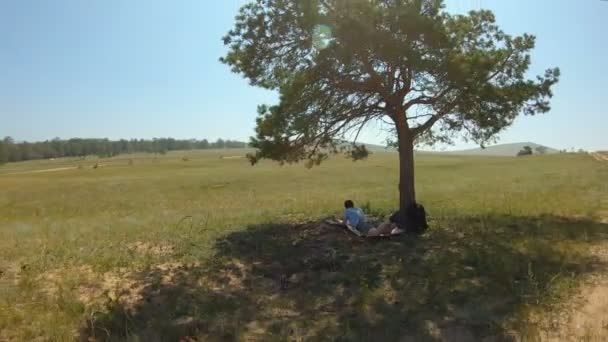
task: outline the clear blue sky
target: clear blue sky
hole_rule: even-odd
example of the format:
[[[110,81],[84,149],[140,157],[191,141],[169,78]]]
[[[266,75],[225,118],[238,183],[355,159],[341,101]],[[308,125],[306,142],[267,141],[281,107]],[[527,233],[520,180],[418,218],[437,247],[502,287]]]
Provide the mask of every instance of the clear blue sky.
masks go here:
[[[206,1],[202,0],[0,0],[0,136],[10,135],[19,140],[42,140],[58,137],[150,138],[154,137],[247,139],[253,132],[257,104],[274,102],[277,95],[250,87],[246,81],[217,61],[224,51],[221,38],[232,25],[234,15],[245,0]],[[448,9],[459,12],[481,7],[493,9],[503,30],[513,34],[527,32],[537,35],[537,47],[533,56],[533,73],[537,74],[549,67],[560,66],[563,76],[556,90],[551,113],[537,117],[522,117],[501,136],[500,142],[532,141],[558,148],[608,149],[608,3],[600,0],[447,0]],[[372,144],[384,141],[383,133],[369,129],[363,138]],[[471,146],[460,142],[455,148]]]

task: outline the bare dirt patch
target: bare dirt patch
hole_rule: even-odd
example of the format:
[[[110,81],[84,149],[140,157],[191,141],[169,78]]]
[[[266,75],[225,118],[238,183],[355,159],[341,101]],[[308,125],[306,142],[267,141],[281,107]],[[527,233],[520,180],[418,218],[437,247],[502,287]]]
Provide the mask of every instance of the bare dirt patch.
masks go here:
[[[20,272],[21,270],[17,263],[0,263],[0,289],[4,286],[8,287],[17,286],[20,278]]]
[[[539,325],[542,332],[539,338],[543,341],[557,342],[562,341],[608,341],[608,268],[605,267],[584,279],[571,298],[560,304],[554,312],[546,313],[540,313],[540,320]],[[603,262],[608,262],[608,246],[598,246],[589,252]]]
[[[127,310],[133,310],[137,304],[145,300],[161,303],[163,298],[149,297],[146,291],[151,284],[158,284],[162,286],[171,286],[184,272],[185,265],[179,263],[165,263],[152,267],[149,271],[121,269],[115,271],[102,273],[96,272],[89,266],[77,266],[46,272],[39,277],[39,283],[43,285],[43,292],[50,297],[56,297],[61,295],[61,291],[70,291],[76,299],[88,307],[102,304],[109,301],[119,303]]]
[[[163,256],[172,254],[174,251],[174,246],[166,244],[153,244],[146,242],[138,241],[127,245],[127,249],[135,253],[142,254],[146,254],[158,256]]]
[[[87,306],[98,304],[108,299],[117,299],[122,296],[127,299],[123,301],[127,305],[131,302],[137,301],[137,290],[139,286],[129,278],[128,271],[124,270],[113,272],[100,273],[96,272],[89,266],[75,266],[67,268],[53,270],[42,274],[39,278],[39,284],[42,284],[44,293],[50,297],[56,297],[62,294],[61,291],[67,291],[73,294],[75,298]],[[128,291],[129,295],[125,295]]]
[[[608,161],[608,153],[601,152],[597,152],[595,153],[591,153],[591,155],[595,160],[600,161]]]

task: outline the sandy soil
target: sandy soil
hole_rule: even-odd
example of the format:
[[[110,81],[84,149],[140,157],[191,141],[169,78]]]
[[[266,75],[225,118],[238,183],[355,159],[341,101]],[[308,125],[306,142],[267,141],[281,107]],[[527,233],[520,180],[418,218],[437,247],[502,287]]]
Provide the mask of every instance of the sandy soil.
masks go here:
[[[604,153],[591,153],[591,155],[595,160],[600,161],[608,161],[608,154]]]
[[[559,306],[558,310],[544,315],[544,320],[541,324],[545,336],[540,336],[540,340],[549,342],[568,341],[608,341],[608,269],[605,268],[587,278],[579,287],[571,298]],[[603,246],[591,252],[599,258],[601,263],[608,262],[608,247]]]

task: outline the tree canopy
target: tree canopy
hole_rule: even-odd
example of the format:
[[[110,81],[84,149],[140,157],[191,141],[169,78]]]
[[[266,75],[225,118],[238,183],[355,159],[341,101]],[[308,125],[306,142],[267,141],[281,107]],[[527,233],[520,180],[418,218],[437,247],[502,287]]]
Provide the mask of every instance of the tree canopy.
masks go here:
[[[0,165],[5,163],[8,162],[8,150],[6,144],[5,145],[4,141],[0,141]]]
[[[518,152],[517,156],[523,156],[532,155],[533,153],[533,151],[531,147],[527,145],[526,145]]]
[[[223,38],[230,51],[221,60],[248,79],[252,85],[278,91],[280,96],[279,104],[259,106],[256,133],[250,144],[259,150],[249,158],[254,163],[263,157],[287,163],[307,160],[312,165],[319,163],[331,153],[345,150],[355,159],[367,156],[364,146],[357,144],[359,133],[366,124],[375,120],[385,120],[389,123],[400,151],[402,183],[413,183],[413,144],[450,143],[457,134],[483,145],[492,140],[521,113],[532,115],[549,111],[553,85],[557,83],[560,73],[559,69],[549,69],[542,75],[529,79],[527,73],[531,63],[530,51],[535,47],[535,37],[531,35],[511,36],[497,26],[492,11],[472,11],[465,15],[453,15],[447,12],[442,0],[256,0],[242,7],[236,18],[235,27]],[[409,184],[409,202],[413,200],[413,184]],[[345,146],[345,139],[353,143]]]
[[[531,115],[548,111],[552,85],[558,81],[559,69],[550,69],[534,80],[526,79],[526,72],[530,65],[530,52],[535,46],[535,37],[525,34],[515,38],[498,29],[493,12],[482,10],[454,16],[444,11],[442,1],[406,0],[332,0],[320,1],[258,0],[243,7],[236,19],[236,26],[223,40],[231,49],[222,60],[247,77],[253,85],[278,90],[282,96],[277,106],[260,106],[257,133],[252,144],[261,149],[259,156],[285,161],[295,161],[304,158],[316,158],[327,150],[319,148],[336,145],[337,137],[345,137],[348,131],[360,128],[364,123],[387,116],[404,118],[417,142],[450,141],[455,132],[464,132],[465,136],[481,144],[485,143],[510,124],[520,112]]]

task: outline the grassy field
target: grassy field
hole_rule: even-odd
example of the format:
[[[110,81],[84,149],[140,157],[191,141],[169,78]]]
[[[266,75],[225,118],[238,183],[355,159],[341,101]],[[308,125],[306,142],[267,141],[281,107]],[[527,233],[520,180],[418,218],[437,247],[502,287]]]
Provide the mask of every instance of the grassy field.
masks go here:
[[[93,340],[172,341],[276,340],[405,341],[436,340],[534,340],[543,337],[545,327],[531,319],[531,315],[545,312],[570,295],[580,280],[601,266],[602,261],[587,251],[608,242],[608,164],[582,154],[514,158],[423,155],[417,157],[417,192],[430,214],[430,230],[421,237],[408,236],[382,241],[365,241],[319,223],[320,218],[339,213],[344,200],[350,198],[378,217],[389,213],[397,205],[397,156],[393,153],[375,153],[368,161],[354,163],[337,157],[310,171],[301,165],[281,167],[267,161],[251,168],[240,150],[173,153],[164,156],[136,155],[100,160],[65,159],[10,164],[0,167],[0,341]]]

